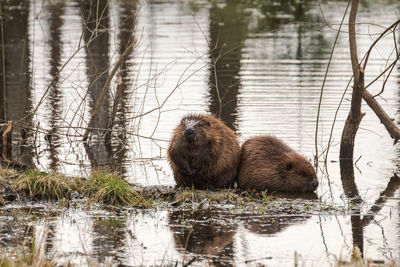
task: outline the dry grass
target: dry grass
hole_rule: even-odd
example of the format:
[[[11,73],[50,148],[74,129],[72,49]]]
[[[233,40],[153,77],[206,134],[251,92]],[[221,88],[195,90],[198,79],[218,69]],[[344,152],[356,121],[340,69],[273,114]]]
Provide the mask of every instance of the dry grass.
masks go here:
[[[4,168],[0,166],[0,179],[4,179],[11,176],[17,176],[19,175],[17,171],[13,169],[5,168]]]
[[[12,186],[18,191],[23,191],[27,193],[29,197],[38,199],[43,200],[59,200],[63,198],[69,197],[69,195],[75,188],[75,179],[68,178],[60,174],[52,172],[53,173],[44,173],[37,170],[30,170],[18,177]]]
[[[12,181],[12,188],[17,192],[25,192],[31,198],[42,200],[56,200],[69,199],[72,192],[77,192],[82,196],[87,198],[89,202],[95,202],[108,205],[117,205],[150,207],[152,203],[152,199],[143,197],[140,191],[135,189],[134,187],[123,179],[114,174],[95,171],[88,179],[82,178],[72,178],[56,173],[46,173],[35,170],[29,170]]]

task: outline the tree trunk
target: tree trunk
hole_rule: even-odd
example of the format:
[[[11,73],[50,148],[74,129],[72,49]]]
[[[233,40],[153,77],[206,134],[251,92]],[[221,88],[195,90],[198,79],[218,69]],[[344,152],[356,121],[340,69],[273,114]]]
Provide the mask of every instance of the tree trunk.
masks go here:
[[[359,0],[353,0],[350,13],[349,20],[349,31],[350,53],[351,59],[354,78],[354,83],[352,95],[351,105],[351,109],[346,120],[342,134],[341,140],[340,153],[340,159],[353,159],[353,154],[355,141],[355,137],[359,127],[361,120],[364,115],[361,112],[361,105],[364,88],[364,70],[360,67],[358,59],[355,30],[355,23],[358,5]]]

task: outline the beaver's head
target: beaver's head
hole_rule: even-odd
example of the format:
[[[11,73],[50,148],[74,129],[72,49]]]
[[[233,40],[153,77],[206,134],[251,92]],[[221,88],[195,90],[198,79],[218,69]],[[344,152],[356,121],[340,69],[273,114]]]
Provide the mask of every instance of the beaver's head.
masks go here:
[[[200,139],[203,138],[203,139],[207,136],[206,131],[208,131],[209,130],[211,125],[210,121],[205,118],[206,117],[192,115],[194,116],[188,116],[182,119],[181,123],[182,131],[182,135],[188,143],[191,143],[196,142]]]
[[[319,184],[315,169],[312,165],[307,159],[300,155],[296,153],[285,153],[284,159],[280,168],[281,172],[281,176],[284,181],[282,181],[287,192],[297,192],[310,193],[316,190]]]

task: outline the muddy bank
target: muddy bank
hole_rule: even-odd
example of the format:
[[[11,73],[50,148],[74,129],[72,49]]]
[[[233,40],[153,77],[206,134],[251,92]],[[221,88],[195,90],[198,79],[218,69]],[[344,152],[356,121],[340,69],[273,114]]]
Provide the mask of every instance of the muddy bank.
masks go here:
[[[285,213],[290,214],[309,214],[325,212],[341,213],[346,212],[347,207],[329,205],[318,198],[317,194],[283,194],[263,192],[259,193],[243,191],[238,189],[206,190],[195,190],[188,188],[177,188],[170,186],[139,186],[128,183],[123,179],[114,174],[95,172],[87,178],[69,177],[55,173],[47,173],[31,170],[24,172],[18,172],[12,169],[2,169],[0,174],[0,188],[1,206],[14,203],[51,202],[67,207],[71,205],[88,205],[97,204],[105,208],[117,207],[122,208],[155,208],[162,207],[204,209],[225,209],[234,212],[255,212],[265,214]]]

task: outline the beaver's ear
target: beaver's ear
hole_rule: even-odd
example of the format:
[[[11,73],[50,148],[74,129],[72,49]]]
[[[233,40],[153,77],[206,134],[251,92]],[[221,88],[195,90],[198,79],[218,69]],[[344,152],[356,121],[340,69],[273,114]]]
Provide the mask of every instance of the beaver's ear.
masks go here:
[[[287,162],[286,165],[286,170],[291,170],[293,167],[293,163],[291,162]]]

